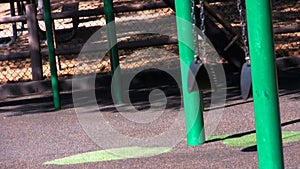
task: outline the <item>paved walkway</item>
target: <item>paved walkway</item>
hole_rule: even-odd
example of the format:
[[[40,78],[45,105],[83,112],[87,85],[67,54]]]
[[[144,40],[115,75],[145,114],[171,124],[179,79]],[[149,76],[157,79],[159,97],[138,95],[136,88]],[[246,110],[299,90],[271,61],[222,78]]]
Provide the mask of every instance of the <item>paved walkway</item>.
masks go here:
[[[201,146],[192,147],[188,147],[184,138],[172,147],[170,151],[162,154],[149,157],[143,157],[97,162],[88,162],[80,164],[66,165],[43,164],[45,162],[93,151],[103,150],[103,147],[97,145],[87,134],[84,130],[73,107],[72,94],[67,92],[62,95],[62,109],[54,112],[50,94],[37,95],[29,97],[21,97],[13,99],[6,99],[0,103],[0,138],[1,142],[0,147],[0,168],[119,168],[181,168],[257,168],[257,152],[254,146],[232,146],[229,144],[224,144],[229,137],[239,139],[243,136],[248,136],[254,133],[253,103],[251,99],[247,101],[243,101],[239,95],[237,88],[233,85],[229,90],[226,106],[217,127],[211,135],[230,135],[227,139],[207,137],[211,140]],[[164,88],[167,94],[168,100],[168,105],[160,120],[156,120],[155,124],[143,126],[130,123],[120,117],[121,115],[112,104],[110,96],[110,91],[105,88],[100,88],[96,90],[98,104],[101,111],[107,122],[124,135],[135,137],[145,137],[162,132],[161,129],[168,129],[168,124],[172,124],[172,118],[177,115],[184,112],[180,108],[180,96],[175,86],[169,86]],[[300,131],[300,87],[299,71],[293,73],[279,72],[280,88],[280,103],[282,127],[282,131]],[[286,168],[300,168],[300,141],[294,140],[283,144],[284,158]],[[148,104],[145,100],[144,95],[150,91],[137,89],[132,92],[136,108],[146,112]],[[214,112],[208,112],[206,107],[205,118]],[[238,81],[234,75],[230,82]],[[206,122],[205,127],[208,128],[212,125]],[[244,143],[246,141],[236,141],[236,144],[240,142]],[[296,135],[292,135],[293,139],[297,137],[297,132]]]

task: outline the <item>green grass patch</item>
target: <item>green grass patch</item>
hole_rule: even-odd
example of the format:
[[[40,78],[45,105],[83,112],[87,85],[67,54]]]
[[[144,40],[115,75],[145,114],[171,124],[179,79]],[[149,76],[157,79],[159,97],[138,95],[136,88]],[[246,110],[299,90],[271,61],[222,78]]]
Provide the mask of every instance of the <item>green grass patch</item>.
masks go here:
[[[245,135],[240,137],[234,138],[230,138],[223,141],[223,144],[230,146],[247,147],[256,145],[256,134],[247,134],[249,135]]]
[[[229,138],[224,140],[223,143],[224,144],[230,146],[247,147],[253,146],[256,145],[256,134],[254,133],[252,134],[250,134],[235,138]],[[296,131],[282,131],[282,139],[283,143],[287,143],[291,142],[300,141],[300,132]]]
[[[50,165],[48,164],[57,165],[67,165],[78,164],[94,162],[101,162],[106,161],[119,160],[133,158],[137,158],[148,157],[165,153],[171,152],[172,148],[168,147],[125,147],[123,148],[119,148],[103,150],[96,151],[79,154],[63,158],[50,161],[43,163],[43,165]]]
[[[217,135],[215,136],[208,136],[206,139],[207,142],[212,141],[224,140],[225,139],[231,135]]]
[[[116,160],[120,160],[134,158],[139,158],[148,157],[165,153],[171,152],[173,148],[169,147],[126,147],[122,148],[119,148],[103,150],[96,151],[79,154],[71,156],[50,161],[43,163],[45,165],[67,165],[87,163],[94,162],[99,162]],[[256,135],[254,132],[253,134],[249,134],[238,137],[232,138],[228,135],[210,136],[206,138],[206,141],[214,141],[223,140],[223,144],[230,146],[247,147],[256,145]],[[300,131],[282,131],[282,137],[283,143],[287,143],[291,142],[300,141]]]

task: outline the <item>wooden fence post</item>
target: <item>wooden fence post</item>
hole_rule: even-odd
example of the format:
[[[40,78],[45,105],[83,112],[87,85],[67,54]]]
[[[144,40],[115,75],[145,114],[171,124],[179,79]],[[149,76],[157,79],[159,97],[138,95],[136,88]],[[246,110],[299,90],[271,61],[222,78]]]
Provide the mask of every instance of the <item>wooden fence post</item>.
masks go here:
[[[26,13],[28,29],[29,40],[30,52],[31,61],[32,77],[33,80],[42,80],[43,76],[42,65],[42,60],[40,52],[40,46],[39,41],[38,28],[36,14],[36,5],[34,4],[27,4],[26,7]]]

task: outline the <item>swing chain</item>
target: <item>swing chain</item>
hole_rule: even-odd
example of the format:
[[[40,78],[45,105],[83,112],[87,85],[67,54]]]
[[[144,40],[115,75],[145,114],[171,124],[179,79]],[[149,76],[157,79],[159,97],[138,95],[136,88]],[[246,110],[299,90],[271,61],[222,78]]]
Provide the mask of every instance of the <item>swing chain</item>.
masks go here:
[[[194,59],[200,61],[201,61],[199,55],[198,39],[198,34],[196,30],[196,15],[195,13],[196,5],[194,0],[191,0],[191,8],[192,6],[191,10],[192,20],[192,25],[193,39],[193,43],[194,47],[193,45],[194,51]]]
[[[244,12],[242,4],[242,0],[237,0],[237,6],[239,14],[240,24],[242,28],[242,37],[244,44],[245,53],[245,57],[246,63],[248,63],[250,66],[250,57],[248,44],[247,27],[247,23],[246,19],[244,15]]]
[[[206,63],[206,49],[205,44],[206,46],[206,41],[205,30],[206,32],[205,23],[205,17],[204,8],[204,4],[203,0],[199,0],[200,10],[200,18],[201,22],[200,27],[201,35],[202,39],[201,44],[201,55],[204,63],[205,61]]]
[[[202,57],[200,60],[199,52],[198,39],[198,35],[196,23],[196,12],[195,14],[196,8],[197,7],[195,1],[196,0],[191,0],[192,12],[191,11],[192,19],[192,28],[193,34],[194,52],[194,56],[195,60],[201,61],[201,59],[204,63],[206,60],[206,50],[205,43],[206,45],[205,27],[205,22],[204,5],[203,0],[199,0],[200,10],[200,31],[202,40],[201,41],[201,55]]]

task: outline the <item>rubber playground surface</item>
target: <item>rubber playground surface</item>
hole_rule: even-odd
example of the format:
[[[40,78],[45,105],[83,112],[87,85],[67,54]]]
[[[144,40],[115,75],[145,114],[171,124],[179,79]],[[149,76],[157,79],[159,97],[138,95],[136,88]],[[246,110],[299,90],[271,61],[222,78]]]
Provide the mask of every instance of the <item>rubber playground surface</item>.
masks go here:
[[[207,135],[205,145],[189,147],[184,137],[171,146],[164,146],[148,147],[135,146],[108,148],[97,144],[85,131],[78,118],[73,104],[72,93],[64,92],[61,97],[62,103],[62,109],[58,111],[53,111],[52,96],[50,92],[39,95],[6,99],[0,102],[0,141],[0,168],[127,168],[210,168],[257,168],[257,153],[255,139],[255,132],[253,106],[253,100],[242,100],[237,87],[238,79],[236,75],[232,75],[228,89],[226,105],[221,118],[213,132]],[[299,69],[294,72],[279,72],[279,95],[283,136],[283,147],[285,168],[300,168],[300,89]],[[95,93],[100,110],[107,123],[124,136],[140,138],[150,137],[169,129],[169,126],[177,115],[184,112],[180,109],[181,103],[181,98],[175,86],[171,85],[164,87],[169,104],[156,122],[142,125],[129,123],[113,105],[109,88],[97,88]],[[132,93],[134,105],[142,112],[146,111],[149,105],[145,98],[148,90],[135,89]],[[205,106],[204,118],[210,115],[209,107]],[[122,141],[111,138],[107,135],[107,141]],[[209,129],[212,124],[205,122],[205,128]],[[178,133],[185,132],[179,129]],[[186,124],[182,123],[183,129]]]

